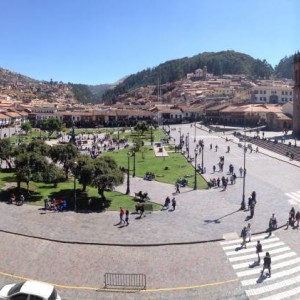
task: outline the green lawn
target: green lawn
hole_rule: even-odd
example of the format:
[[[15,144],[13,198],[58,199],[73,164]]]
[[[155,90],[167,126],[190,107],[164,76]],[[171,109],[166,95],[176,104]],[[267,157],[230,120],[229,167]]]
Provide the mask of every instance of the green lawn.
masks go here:
[[[120,139],[127,138],[129,142],[133,142],[134,139],[139,137],[139,133],[134,131],[130,132],[132,131],[119,132],[119,135]],[[167,136],[162,130],[158,129],[153,129],[153,140],[154,142],[158,142],[162,139],[167,138]],[[151,141],[151,132],[150,130],[143,132],[142,140],[149,142]],[[116,138],[118,137],[117,130],[115,127],[113,137]]]
[[[80,191],[81,186],[77,183],[76,195],[77,193],[77,203],[78,209],[83,209],[88,207],[88,199],[92,198],[92,205],[90,208],[98,211],[104,208],[109,211],[118,211],[120,207],[133,211],[135,208],[135,203],[133,197],[114,191],[110,192],[108,191],[104,193],[108,201],[104,202],[101,202],[96,188],[88,187],[87,192],[83,193]],[[44,199],[47,197],[58,199],[67,199],[69,209],[74,209],[74,184],[73,179],[67,182],[60,183],[55,187],[51,184],[30,182],[30,196],[27,196],[26,186],[22,183],[22,189],[21,193],[25,194],[26,202],[33,205],[44,206]],[[6,173],[0,172],[0,188],[7,182],[15,182],[13,173]],[[9,190],[1,192],[1,201],[7,201],[11,193],[16,193],[16,189],[9,189]],[[155,211],[161,209],[161,205],[151,202]]]
[[[146,171],[154,173],[157,181],[171,184],[175,184],[176,180],[179,178],[187,178],[189,187],[194,187],[194,169],[191,164],[187,162],[186,158],[182,155],[178,153],[169,153],[169,157],[164,158],[160,157],[155,157],[154,152],[151,147],[144,147],[144,152],[136,152],[136,176],[140,177],[144,177]],[[131,150],[126,149],[115,152],[109,152],[102,155],[108,155],[114,158],[120,166],[126,168],[127,170],[128,162],[127,152]],[[201,175],[197,174],[197,181],[198,189],[202,189],[207,188],[207,184]],[[133,157],[130,157],[130,166],[131,174],[132,176],[133,164]]]

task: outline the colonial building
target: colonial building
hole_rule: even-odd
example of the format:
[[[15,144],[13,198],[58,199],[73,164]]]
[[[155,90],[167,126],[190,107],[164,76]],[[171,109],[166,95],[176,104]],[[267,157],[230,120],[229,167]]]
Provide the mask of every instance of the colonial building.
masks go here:
[[[294,78],[295,82],[294,89],[294,93],[293,112],[293,133],[296,135],[300,135],[300,53],[298,52],[294,57]]]
[[[261,84],[263,85],[256,86],[251,88],[252,90],[252,101],[256,103],[282,104],[293,100],[293,91],[292,86],[290,86],[286,84],[266,81]]]

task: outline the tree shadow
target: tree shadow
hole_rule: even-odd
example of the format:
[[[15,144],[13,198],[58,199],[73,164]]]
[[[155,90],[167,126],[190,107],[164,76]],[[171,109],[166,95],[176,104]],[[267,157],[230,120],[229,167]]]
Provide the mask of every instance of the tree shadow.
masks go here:
[[[0,192],[0,197],[2,202],[8,202],[10,199],[11,194],[15,194],[17,196],[17,200],[21,194],[25,196],[25,203],[28,202],[36,202],[41,200],[42,199],[42,195],[32,190],[28,190],[22,187],[21,186],[19,192],[17,187],[12,187],[10,188],[9,188]]]
[[[81,190],[77,189],[76,192],[76,196],[77,212],[80,213],[85,213],[100,212],[104,211],[110,206],[111,202],[110,200],[106,200],[104,201],[100,199],[97,197],[89,197],[86,192],[82,192]],[[62,199],[67,201],[67,206],[66,210],[75,210],[74,191],[73,189],[62,189],[64,190],[57,191],[50,193],[48,197],[52,199],[56,199],[58,200]]]
[[[224,218],[234,214],[238,212],[239,212],[239,210],[235,210],[237,211],[234,211],[223,216],[219,218],[211,220],[205,220],[203,221],[207,224],[204,225],[213,223],[217,224],[221,223],[220,220]]]

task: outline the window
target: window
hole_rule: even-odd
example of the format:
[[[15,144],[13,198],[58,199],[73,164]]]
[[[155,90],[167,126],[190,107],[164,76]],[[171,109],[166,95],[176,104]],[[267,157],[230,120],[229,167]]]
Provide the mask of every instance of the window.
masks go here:
[[[27,294],[20,294],[16,295],[12,297],[11,296],[11,300],[27,300],[28,296]]]
[[[44,299],[38,296],[32,295],[30,296],[30,300],[42,300]]]

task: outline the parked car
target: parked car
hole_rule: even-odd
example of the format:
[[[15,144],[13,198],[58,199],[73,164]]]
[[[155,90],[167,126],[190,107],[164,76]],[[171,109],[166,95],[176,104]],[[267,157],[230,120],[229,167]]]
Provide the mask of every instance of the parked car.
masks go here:
[[[24,282],[13,284],[9,284],[2,287],[0,291],[0,299],[13,300],[61,300],[61,298],[58,294],[56,290],[52,285],[45,283],[37,281],[30,280]]]

